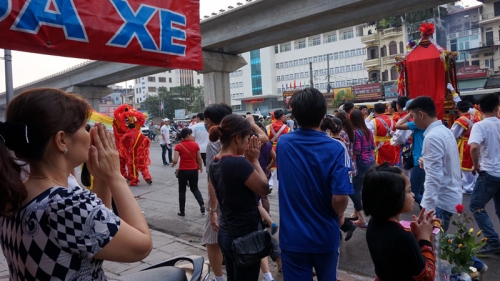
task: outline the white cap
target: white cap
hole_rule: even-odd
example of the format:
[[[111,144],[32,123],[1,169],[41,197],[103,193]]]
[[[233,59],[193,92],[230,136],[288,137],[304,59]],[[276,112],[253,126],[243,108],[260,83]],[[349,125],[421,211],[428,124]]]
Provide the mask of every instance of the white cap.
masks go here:
[[[170,119],[168,118],[164,118],[163,121],[164,122],[170,121]]]

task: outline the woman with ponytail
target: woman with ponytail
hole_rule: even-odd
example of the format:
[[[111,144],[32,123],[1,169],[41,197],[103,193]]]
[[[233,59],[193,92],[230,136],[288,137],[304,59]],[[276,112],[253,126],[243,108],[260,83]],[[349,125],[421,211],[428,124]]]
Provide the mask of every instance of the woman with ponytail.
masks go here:
[[[258,230],[260,226],[260,217],[257,205],[257,196],[264,197],[269,193],[269,185],[266,175],[262,169],[259,160],[261,145],[256,136],[250,137],[252,128],[250,122],[241,116],[232,114],[223,118],[219,126],[215,126],[210,129],[209,136],[211,143],[220,139],[222,147],[220,152],[211,163],[209,170],[209,180],[214,187],[215,192],[212,196],[216,196],[220,205],[222,215],[218,227],[218,241],[225,259],[228,281],[258,281],[260,265],[259,261],[246,267],[239,267],[235,265],[232,246],[232,240]],[[216,210],[209,210],[210,214]]]
[[[133,262],[141,260],[148,255],[152,247],[152,240],[146,221],[125,180],[121,175],[118,155],[112,135],[99,123],[88,132],[84,129],[91,110],[87,102],[77,95],[71,95],[56,89],[41,88],[28,90],[15,97],[8,105],[6,111],[6,122],[0,122],[0,243],[9,267],[10,280],[106,280],[102,266],[103,260]],[[85,162],[95,179],[93,193],[68,182],[68,178],[73,169]],[[112,195],[122,218],[117,217],[110,209]]]

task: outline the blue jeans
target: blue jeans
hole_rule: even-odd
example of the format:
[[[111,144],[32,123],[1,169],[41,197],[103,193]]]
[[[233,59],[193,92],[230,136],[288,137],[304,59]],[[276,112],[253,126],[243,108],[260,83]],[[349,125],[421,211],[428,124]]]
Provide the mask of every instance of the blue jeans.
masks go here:
[[[353,202],[355,210],[359,211],[363,210],[362,205],[361,198],[361,194],[363,185],[363,181],[366,173],[371,167],[374,164],[366,164],[361,161],[357,161],[357,174],[353,179],[353,184],[354,194],[350,195],[349,196]]]
[[[436,217],[439,219],[443,221],[443,228],[445,232],[446,232],[449,226],[451,215],[452,217],[453,213],[446,211],[438,207],[436,207],[435,212]]]
[[[484,171],[479,173],[479,176],[476,181],[471,198],[469,208],[473,215],[479,227],[483,231],[484,236],[488,238],[488,243],[499,243],[499,236],[495,231],[491,221],[487,213],[484,208],[489,201],[493,199],[497,216],[500,220],[500,178],[491,175]]]
[[[162,156],[163,164],[170,163],[172,163],[172,146],[168,144],[161,144],[162,152]],[[168,149],[168,154],[169,162],[166,161],[166,153]]]
[[[287,251],[282,249],[281,255],[284,281],[308,280],[312,280],[313,277],[312,272],[313,266],[316,272],[318,281],[324,281],[337,280],[337,268],[339,255],[339,251],[336,251],[328,253],[303,253]]]
[[[424,190],[425,174],[425,170],[419,167],[419,165],[415,165],[413,168],[412,172],[410,177],[411,189],[415,196],[415,201],[420,205],[421,202],[423,197]]]

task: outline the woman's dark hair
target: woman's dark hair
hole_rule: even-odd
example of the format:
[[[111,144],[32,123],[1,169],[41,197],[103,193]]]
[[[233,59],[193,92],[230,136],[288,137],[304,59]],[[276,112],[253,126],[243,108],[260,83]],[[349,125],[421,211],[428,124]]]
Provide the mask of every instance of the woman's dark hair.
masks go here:
[[[13,98],[6,108],[6,122],[0,124],[0,216],[4,217],[9,216],[17,212],[21,206],[22,201],[26,198],[27,192],[21,179],[21,164],[16,163],[15,158],[10,154],[9,150],[13,151],[18,159],[29,164],[40,161],[42,158],[50,139],[59,131],[63,131],[68,134],[72,134],[79,130],[87,120],[91,112],[91,107],[83,98],[77,95],[69,94],[57,89],[44,88],[28,90]]]
[[[292,109],[293,115],[297,121],[300,127],[310,128],[319,127],[322,121],[326,114],[326,100],[324,96],[317,89],[313,88],[306,88],[296,92],[289,101],[289,105]]]
[[[362,112],[356,109],[352,111],[350,115],[350,120],[355,130],[356,129],[360,129],[363,133],[368,141],[369,141],[370,137],[370,132],[366,125]]]
[[[326,130],[330,130],[330,132],[334,134],[339,133],[342,129],[342,122],[339,118],[333,117],[326,117],[322,122],[320,128],[322,131],[326,132]]]
[[[209,134],[209,138],[212,143],[220,139],[222,145],[227,147],[230,143],[232,138],[239,135],[243,137],[249,136],[251,132],[251,127],[250,123],[244,117],[234,114],[230,114],[223,118],[219,126],[215,126],[210,129]]]
[[[391,104],[391,108],[395,111],[397,111],[397,107],[398,103],[397,101],[392,101]],[[404,107],[405,106],[401,107],[404,108]]]
[[[377,220],[385,220],[395,216],[401,212],[405,204],[406,188],[405,178],[401,169],[388,165],[390,164],[386,162],[381,165],[372,167],[366,174],[363,181],[362,198],[363,207],[365,214],[371,216]]]
[[[180,133],[181,138],[184,139],[189,135],[193,134],[192,133],[192,130],[188,128],[183,128]]]
[[[206,118],[210,119],[210,121],[216,124],[220,124],[221,120],[226,116],[230,114],[232,114],[232,109],[229,105],[222,103],[218,103],[220,104],[211,104],[206,107],[204,112],[204,116],[205,120]]]
[[[348,119],[348,114],[345,112],[344,112],[341,111],[336,113],[336,117],[340,119],[341,120],[343,125],[343,129],[346,133],[348,136],[350,144],[354,142],[354,130],[351,122],[349,118]]]

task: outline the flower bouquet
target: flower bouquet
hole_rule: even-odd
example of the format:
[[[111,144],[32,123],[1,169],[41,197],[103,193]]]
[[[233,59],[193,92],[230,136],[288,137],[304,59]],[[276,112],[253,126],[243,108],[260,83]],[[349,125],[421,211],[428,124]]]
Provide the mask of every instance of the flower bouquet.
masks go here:
[[[473,228],[469,229],[467,225],[472,222],[472,218],[463,213],[464,207],[461,203],[456,205],[456,210],[458,214],[458,218],[452,220],[452,224],[458,228],[456,232],[451,234],[446,234],[441,226],[440,231],[440,249],[438,254],[441,259],[446,260],[453,266],[451,270],[452,274],[455,274],[461,272],[468,273],[472,273],[471,267],[473,264],[473,259],[476,255],[477,251],[486,243],[487,239],[486,237],[480,238],[482,231],[475,233]]]

